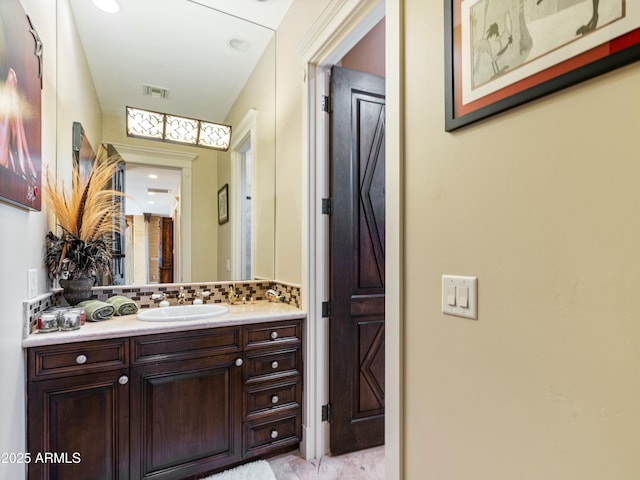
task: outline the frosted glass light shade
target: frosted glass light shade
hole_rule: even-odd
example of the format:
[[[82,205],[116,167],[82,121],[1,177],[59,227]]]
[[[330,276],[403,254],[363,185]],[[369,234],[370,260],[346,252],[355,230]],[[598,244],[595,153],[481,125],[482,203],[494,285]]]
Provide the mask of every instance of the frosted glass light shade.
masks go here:
[[[231,136],[231,126],[182,117],[130,107],[126,107],[126,126],[127,136],[144,138],[176,143],[186,144],[227,151],[229,147]]]

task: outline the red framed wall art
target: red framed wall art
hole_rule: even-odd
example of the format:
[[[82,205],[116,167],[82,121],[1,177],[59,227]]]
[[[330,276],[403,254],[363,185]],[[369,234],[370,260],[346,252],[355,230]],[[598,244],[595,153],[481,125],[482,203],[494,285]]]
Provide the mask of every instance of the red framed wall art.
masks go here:
[[[640,58],[640,1],[634,0],[445,0],[445,71],[446,107],[445,130],[451,131],[550,93],[628,64]]]
[[[41,210],[40,188],[41,184],[41,100],[42,78],[42,44],[38,35],[30,20],[22,8],[19,0],[0,0],[0,200],[32,210]]]

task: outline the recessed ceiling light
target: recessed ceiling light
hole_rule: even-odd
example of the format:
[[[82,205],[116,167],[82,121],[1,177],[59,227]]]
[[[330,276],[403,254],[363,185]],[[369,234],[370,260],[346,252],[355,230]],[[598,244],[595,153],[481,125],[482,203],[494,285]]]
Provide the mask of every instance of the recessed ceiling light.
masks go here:
[[[120,9],[119,5],[116,0],[93,0],[94,5],[101,10],[107,13],[117,13]]]
[[[230,39],[227,43],[229,47],[233,50],[239,52],[246,52],[251,49],[251,44],[248,40],[241,38],[235,38]]]
[[[152,205],[156,203],[153,201],[149,201],[146,203],[151,204],[152,204]]]
[[[147,194],[151,196],[155,195],[155,192],[151,191],[146,192],[149,193]]]
[[[158,176],[154,174],[150,174],[149,173],[148,178],[153,179],[157,179],[158,177]]]

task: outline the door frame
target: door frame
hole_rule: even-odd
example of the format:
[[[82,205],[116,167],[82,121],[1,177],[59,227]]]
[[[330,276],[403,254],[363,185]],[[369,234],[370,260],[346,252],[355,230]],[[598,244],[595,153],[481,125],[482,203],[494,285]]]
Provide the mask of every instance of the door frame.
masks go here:
[[[241,204],[239,184],[241,176],[240,148],[249,140],[252,165],[252,199],[255,197],[255,190],[257,183],[257,165],[258,161],[257,134],[257,110],[251,108],[235,128],[233,138],[230,146],[231,158],[231,185],[233,186],[234,198],[231,204],[232,213],[231,220],[232,224],[231,253],[232,262],[231,269],[231,278],[241,278],[241,260],[240,235]],[[252,263],[250,280],[254,279],[255,241],[255,232],[251,234],[251,257]],[[251,217],[255,219],[255,201],[251,201]]]
[[[402,163],[402,125],[401,118],[403,46],[401,36],[403,0],[335,0],[329,4],[298,47],[298,52],[304,65],[302,111],[303,132],[302,145],[302,183],[303,200],[302,217],[303,237],[302,308],[307,312],[308,320],[305,324],[304,439],[301,445],[302,454],[308,459],[320,458],[329,452],[329,424],[321,420],[321,407],[328,402],[328,368],[329,336],[328,319],[321,317],[322,302],[328,299],[329,291],[328,218],[321,214],[322,198],[329,194],[329,120],[320,108],[320,98],[329,91],[328,72],[366,33],[382,19],[386,17],[386,96],[387,100],[386,145],[387,238],[386,261],[389,266],[386,270],[387,299],[384,313],[388,320],[385,342],[385,402],[387,406],[385,418],[385,478],[403,479],[402,453],[403,449],[403,362],[400,350],[403,329],[402,300],[402,219],[403,205],[401,195]]]

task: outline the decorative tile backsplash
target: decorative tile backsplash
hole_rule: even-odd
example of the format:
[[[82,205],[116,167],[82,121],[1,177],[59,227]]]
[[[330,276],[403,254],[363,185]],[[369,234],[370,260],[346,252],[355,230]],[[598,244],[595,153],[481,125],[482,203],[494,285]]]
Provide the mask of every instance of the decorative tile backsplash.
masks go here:
[[[186,303],[192,303],[198,293],[204,304],[226,302],[232,285],[239,300],[254,301],[265,300],[267,290],[274,289],[285,303],[301,308],[301,297],[300,286],[286,283],[263,280],[259,281],[223,282],[172,284],[162,284],[135,286],[124,285],[120,286],[94,287],[92,298],[104,301],[108,298],[115,295],[123,295],[135,301],[140,309],[150,308],[158,305],[162,299],[151,299],[152,294],[165,294],[170,305],[176,305],[181,285],[186,293]],[[25,331],[23,332],[25,337],[30,333],[35,331],[38,317],[41,312],[53,306],[66,306],[67,304],[62,294],[62,289],[57,289],[51,293],[45,294],[30,300],[23,302]],[[210,296],[202,296],[202,292],[210,292]]]

